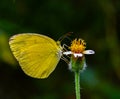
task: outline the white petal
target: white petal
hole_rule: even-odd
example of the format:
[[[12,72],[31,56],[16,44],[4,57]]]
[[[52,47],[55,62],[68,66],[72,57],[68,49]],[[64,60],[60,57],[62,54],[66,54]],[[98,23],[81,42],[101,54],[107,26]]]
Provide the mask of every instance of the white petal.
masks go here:
[[[74,53],[74,55],[73,53],[74,57],[82,57],[84,55],[81,53]]]
[[[85,54],[94,54],[96,53],[92,50],[86,50],[82,53]]]
[[[63,52],[64,55],[69,55],[73,53],[70,51],[66,51],[68,52]]]

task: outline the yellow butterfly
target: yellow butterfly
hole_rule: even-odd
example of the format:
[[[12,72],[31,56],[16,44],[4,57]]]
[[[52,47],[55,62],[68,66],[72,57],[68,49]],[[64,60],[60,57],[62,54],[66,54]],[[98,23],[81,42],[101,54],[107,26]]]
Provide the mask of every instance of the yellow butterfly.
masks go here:
[[[9,43],[11,49],[13,53],[13,54],[19,63],[24,72],[28,75],[35,78],[46,78],[52,73],[59,61],[62,55],[62,49],[63,49],[60,44],[60,41],[57,41],[57,42],[47,36],[39,34],[31,33],[25,33],[21,34],[18,34],[11,37]]]

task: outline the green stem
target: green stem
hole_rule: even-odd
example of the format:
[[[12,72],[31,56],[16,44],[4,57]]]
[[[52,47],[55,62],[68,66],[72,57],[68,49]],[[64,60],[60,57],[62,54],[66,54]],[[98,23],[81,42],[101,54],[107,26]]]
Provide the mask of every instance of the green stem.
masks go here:
[[[80,72],[79,71],[75,71],[75,87],[76,95],[76,99],[80,99]]]

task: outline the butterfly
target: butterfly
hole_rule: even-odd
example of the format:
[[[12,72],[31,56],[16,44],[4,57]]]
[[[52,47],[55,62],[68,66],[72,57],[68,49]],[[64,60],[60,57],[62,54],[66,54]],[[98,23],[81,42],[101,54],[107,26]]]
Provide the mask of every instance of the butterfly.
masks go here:
[[[11,37],[9,41],[10,48],[13,54],[19,63],[22,69],[25,73],[26,74],[32,77],[37,78],[42,78],[40,79],[46,78],[53,72],[57,65],[62,55],[62,52],[63,48],[60,43],[60,41],[56,41],[47,36],[41,34],[31,33],[21,33],[23,34],[18,34]]]

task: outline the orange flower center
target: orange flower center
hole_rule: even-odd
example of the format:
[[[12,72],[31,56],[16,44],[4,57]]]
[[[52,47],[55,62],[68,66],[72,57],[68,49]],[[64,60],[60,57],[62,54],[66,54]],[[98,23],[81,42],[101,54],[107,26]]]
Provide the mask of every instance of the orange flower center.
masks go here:
[[[86,46],[86,44],[84,40],[80,39],[76,39],[72,41],[70,48],[71,52],[77,53],[81,53],[85,50]]]

